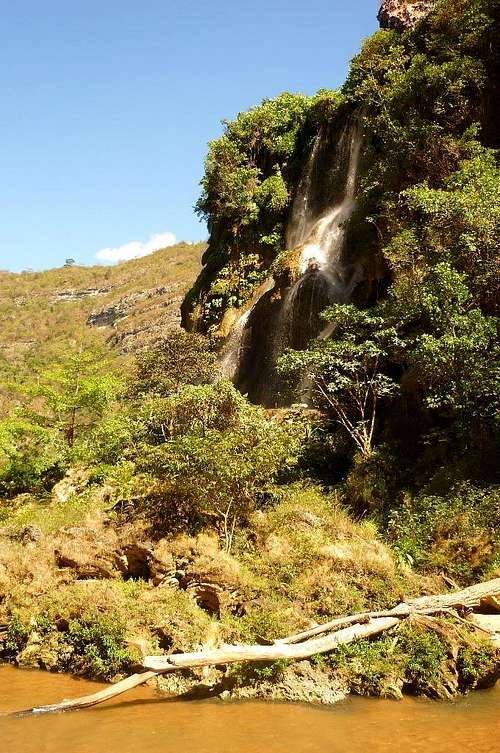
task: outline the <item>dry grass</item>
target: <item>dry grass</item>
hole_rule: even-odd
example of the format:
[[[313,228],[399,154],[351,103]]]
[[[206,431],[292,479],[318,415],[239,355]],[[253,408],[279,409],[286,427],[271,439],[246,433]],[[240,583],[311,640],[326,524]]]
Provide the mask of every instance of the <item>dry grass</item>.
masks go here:
[[[253,520],[256,537],[256,547],[253,553],[244,553],[243,557],[252,571],[265,584],[265,589],[288,598],[301,608],[304,614],[313,619],[343,614],[362,609],[389,606],[398,602],[403,589],[410,587],[389,549],[378,538],[376,529],[372,523],[355,523],[341,506],[336,496],[323,495],[317,488],[296,486],[288,489],[279,504],[267,512],[258,512]]]
[[[0,560],[0,596],[4,621],[14,612],[21,615],[23,623],[38,615],[47,625],[66,624],[69,619],[83,619],[90,614],[115,615],[126,627],[126,640],[149,651],[187,649],[213,637],[215,628],[219,640],[255,642],[260,637],[275,638],[298,631],[317,621],[369,608],[393,606],[407,593],[425,589],[400,567],[387,547],[379,540],[373,524],[352,521],[335,495],[326,495],[316,487],[297,484],[282,489],[274,504],[255,513],[247,528],[239,532],[232,554],[223,551],[217,537],[209,531],[194,537],[185,535],[149,542],[138,524],[121,527],[111,522],[86,491],[61,505],[54,504],[46,508],[47,519],[35,542],[22,542],[23,528],[34,529],[33,520],[41,521],[31,507],[15,512],[4,531]],[[57,666],[51,635],[48,629],[42,662],[48,666]],[[61,510],[67,516],[73,508],[75,515],[72,526],[53,527]],[[130,552],[146,563],[145,572],[130,565]],[[35,661],[37,650],[31,639],[26,657]],[[88,504],[86,515],[82,500]]]
[[[27,354],[42,354],[51,348],[54,342],[92,335],[103,341],[114,333],[118,338],[133,330],[143,330],[153,326],[159,320],[165,325],[178,322],[180,302],[198,273],[204,244],[181,244],[160,250],[151,255],[112,266],[75,267],[54,269],[46,271],[20,274],[0,272],[0,354],[9,362],[14,362]],[[165,286],[167,293],[140,301],[128,312],[128,316],[114,327],[95,331],[85,325],[90,312],[105,308],[132,294]],[[76,296],[90,290],[104,291],[92,295]],[[62,299],[60,294],[72,294],[74,298]]]

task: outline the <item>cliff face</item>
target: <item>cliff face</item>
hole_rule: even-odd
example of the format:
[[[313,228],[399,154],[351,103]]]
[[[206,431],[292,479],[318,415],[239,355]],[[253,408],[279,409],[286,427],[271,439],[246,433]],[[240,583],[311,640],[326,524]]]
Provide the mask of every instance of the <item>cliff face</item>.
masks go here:
[[[182,305],[182,326],[221,338],[221,364],[226,375],[253,401],[274,406],[282,387],[276,364],[286,349],[303,349],[310,340],[328,335],[320,314],[329,304],[350,303],[366,308],[384,297],[395,276],[401,248],[393,259],[392,240],[409,227],[403,192],[424,182],[439,188],[469,153],[470,127],[479,122],[478,140],[485,146],[498,145],[498,86],[500,63],[497,40],[500,21],[497,0],[456,0],[452,7],[444,0],[383,0],[378,17],[382,28],[406,33],[375,33],[354,59],[347,81],[340,91],[321,91],[313,97],[285,93],[240,115],[209,148],[198,211],[208,222],[210,237],[201,273]]]
[[[382,28],[393,29],[399,31],[403,31],[412,27],[432,10],[435,4],[434,0],[383,0],[378,15],[378,19]]]

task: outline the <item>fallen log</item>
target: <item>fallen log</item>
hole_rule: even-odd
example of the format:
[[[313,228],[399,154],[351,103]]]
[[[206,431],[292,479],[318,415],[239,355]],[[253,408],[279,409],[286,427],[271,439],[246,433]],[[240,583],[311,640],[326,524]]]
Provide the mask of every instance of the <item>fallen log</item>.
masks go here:
[[[375,618],[392,617],[396,617],[401,618],[409,616],[411,610],[407,604],[403,603],[390,610],[366,612],[359,613],[341,618],[337,618],[329,622],[316,625],[309,629],[287,637],[274,641],[274,644],[292,644],[299,643],[312,637],[318,635],[345,627],[357,623],[366,623]]]
[[[16,715],[39,714],[58,712],[87,708],[117,696],[159,675],[182,669],[190,669],[213,665],[223,665],[237,663],[243,661],[275,661],[282,658],[293,659],[307,658],[316,654],[329,652],[339,645],[350,643],[356,639],[375,635],[395,626],[400,621],[396,618],[383,618],[364,625],[356,625],[350,628],[316,640],[294,646],[280,645],[263,646],[259,645],[226,646],[221,648],[189,653],[146,657],[143,663],[147,671],[133,675],[96,693],[78,698],[66,700],[59,703],[35,707],[15,713]]]
[[[473,609],[479,607],[483,599],[491,597],[496,597],[500,595],[500,577],[492,580],[469,587],[460,591],[447,594],[420,597],[409,601],[409,606],[415,610],[420,611],[424,609],[438,611],[443,608],[447,609],[461,607]]]
[[[386,617],[370,621],[365,624],[357,624],[321,638],[294,645],[288,645],[284,643],[276,643],[272,645],[240,645],[228,646],[204,651],[164,656],[146,656],[142,664],[148,669],[165,672],[177,669],[189,669],[203,667],[211,665],[224,665],[246,661],[254,662],[263,661],[271,662],[283,659],[299,660],[318,654],[330,652],[338,646],[347,644],[357,639],[370,637],[393,627],[399,623],[399,619],[394,617]]]
[[[214,665],[225,665],[240,662],[276,661],[280,659],[297,660],[332,651],[338,646],[348,644],[357,639],[371,637],[398,625],[400,621],[411,615],[429,615],[463,607],[468,609],[479,606],[485,598],[500,596],[500,578],[449,594],[423,597],[399,604],[391,610],[376,612],[366,612],[337,619],[267,645],[230,645],[203,651],[146,657],[143,662],[145,670],[93,694],[78,698],[65,700],[59,703],[35,707],[16,713],[20,715],[66,711],[87,708],[115,697],[159,675],[183,669],[191,669]],[[311,637],[328,633],[319,639]]]
[[[453,593],[434,596],[426,596],[404,602],[389,610],[363,612],[348,616],[335,619],[282,639],[278,639],[275,643],[298,643],[311,637],[359,622],[364,622],[376,618],[393,616],[403,618],[413,613],[424,614],[431,614],[441,611],[447,611],[451,609],[480,607],[484,602],[495,601],[497,596],[500,592],[500,577]]]
[[[35,707],[14,713],[15,716],[21,716],[33,714],[40,714],[58,712],[81,709],[93,706],[117,696],[142,684],[155,677],[161,673],[154,671],[147,671],[134,674],[118,682],[92,694],[74,699],[69,699],[53,704]]]

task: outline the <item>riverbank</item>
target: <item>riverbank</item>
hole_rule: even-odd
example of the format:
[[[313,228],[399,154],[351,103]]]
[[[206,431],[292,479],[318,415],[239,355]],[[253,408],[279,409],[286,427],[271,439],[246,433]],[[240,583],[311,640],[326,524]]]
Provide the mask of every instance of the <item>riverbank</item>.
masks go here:
[[[136,520],[133,524],[106,509],[101,489],[82,491],[66,501],[20,505],[0,531],[0,658],[22,667],[32,667],[110,681],[131,673],[142,664],[143,657],[210,649],[225,644],[264,644],[340,616],[366,611],[389,609],[410,598],[452,590],[440,576],[416,574],[381,541],[372,522],[355,523],[338,503],[311,486],[294,485],[267,510],[258,510],[229,553],[209,530],[196,536],[180,535],[153,539]],[[371,640],[360,640],[326,654],[295,663],[285,660],[188,671],[160,678],[159,687],[169,695],[189,694],[197,697],[252,698],[332,704],[350,693],[400,698],[406,693],[446,699],[492,684],[500,673],[500,654],[483,629],[454,614],[443,613],[430,617],[414,616]],[[491,620],[497,620],[498,604],[490,603]],[[87,483],[83,476],[72,485]]]

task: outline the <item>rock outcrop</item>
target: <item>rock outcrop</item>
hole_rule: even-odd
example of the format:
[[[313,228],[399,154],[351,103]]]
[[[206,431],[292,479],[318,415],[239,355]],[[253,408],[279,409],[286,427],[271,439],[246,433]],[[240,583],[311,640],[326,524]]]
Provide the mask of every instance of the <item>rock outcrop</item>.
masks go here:
[[[434,0],[383,0],[378,15],[378,19],[382,28],[404,31],[412,27],[432,10],[435,4]]]
[[[110,292],[111,288],[109,287],[99,287],[101,288],[72,289],[57,291],[52,299],[53,302],[70,301],[75,301],[89,297],[94,297],[100,295],[104,295]]]
[[[136,292],[121,298],[117,301],[100,310],[91,312],[88,316],[86,322],[88,326],[105,327],[112,326],[118,320],[123,318],[139,303],[158,296],[163,296],[169,292],[174,286],[164,286]]]
[[[107,531],[95,529],[89,526],[69,526],[61,528],[55,541],[54,557],[58,567],[66,570],[79,580],[119,578],[121,561],[117,551],[117,536],[111,529]]]

